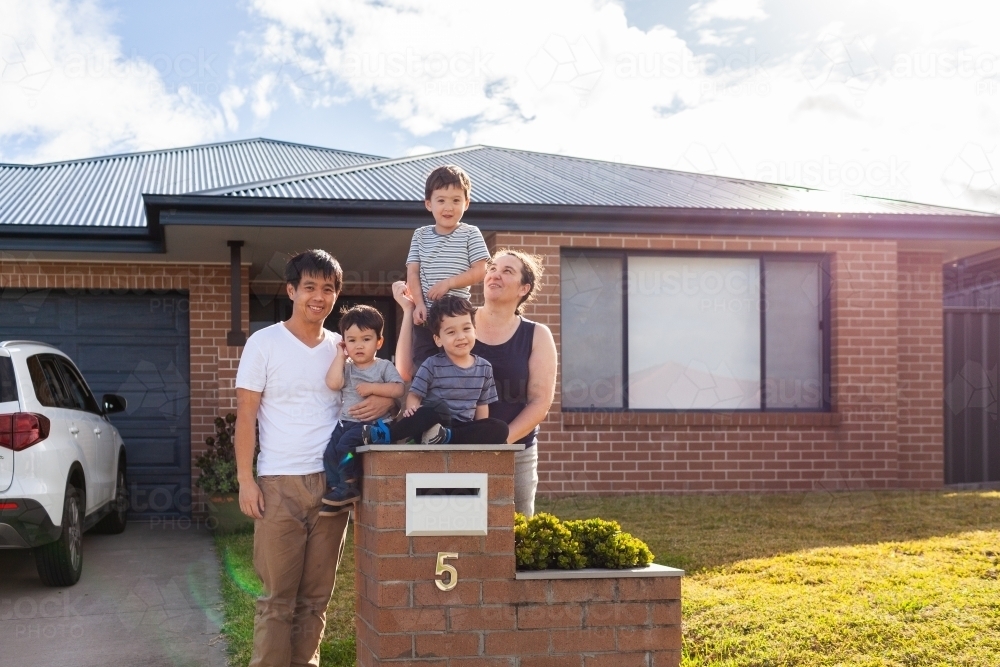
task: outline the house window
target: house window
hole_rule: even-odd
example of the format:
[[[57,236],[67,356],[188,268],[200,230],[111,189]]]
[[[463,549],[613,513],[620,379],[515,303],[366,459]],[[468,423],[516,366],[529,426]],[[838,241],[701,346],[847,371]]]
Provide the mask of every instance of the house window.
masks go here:
[[[828,410],[828,399],[828,274],[825,257],[801,255],[757,255],[655,254],[567,250],[561,257],[562,405],[564,409],[657,410]]]

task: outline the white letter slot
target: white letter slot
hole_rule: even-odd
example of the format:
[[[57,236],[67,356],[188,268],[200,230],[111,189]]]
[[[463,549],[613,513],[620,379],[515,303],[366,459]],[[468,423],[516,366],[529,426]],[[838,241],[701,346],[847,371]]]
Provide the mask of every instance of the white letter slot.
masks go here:
[[[488,493],[486,473],[407,473],[406,478],[406,536],[487,535],[487,508]]]

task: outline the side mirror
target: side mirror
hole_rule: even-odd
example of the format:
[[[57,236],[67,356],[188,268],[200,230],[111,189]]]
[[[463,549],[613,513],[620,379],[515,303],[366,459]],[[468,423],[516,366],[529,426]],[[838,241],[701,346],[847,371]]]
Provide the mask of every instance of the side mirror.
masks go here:
[[[102,399],[102,406],[105,414],[112,414],[125,411],[127,403],[125,398],[121,396],[113,394],[105,394]]]

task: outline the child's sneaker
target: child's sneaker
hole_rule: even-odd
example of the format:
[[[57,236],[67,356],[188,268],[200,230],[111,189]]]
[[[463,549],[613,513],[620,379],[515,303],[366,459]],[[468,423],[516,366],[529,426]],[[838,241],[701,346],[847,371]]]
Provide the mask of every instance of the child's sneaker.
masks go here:
[[[356,485],[348,482],[345,482],[330,490],[323,497],[322,502],[326,505],[337,507],[349,505],[357,501],[360,497],[360,493]]]
[[[424,432],[421,438],[421,444],[446,444],[450,442],[451,438],[451,431],[440,424],[436,424]]]
[[[390,433],[389,428],[381,419],[370,425],[364,425],[362,428],[362,437],[364,444],[390,444]]]
[[[319,517],[331,517],[338,516],[345,513],[349,513],[353,509],[352,505],[335,506],[323,504],[319,512]]]

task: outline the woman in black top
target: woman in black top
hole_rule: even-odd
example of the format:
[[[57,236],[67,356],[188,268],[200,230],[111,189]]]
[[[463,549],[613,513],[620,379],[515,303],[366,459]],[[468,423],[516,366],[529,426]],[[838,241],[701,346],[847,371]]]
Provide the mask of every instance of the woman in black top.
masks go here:
[[[517,250],[501,249],[489,260],[484,281],[484,306],[478,309],[475,318],[477,342],[472,351],[492,364],[500,402],[490,405],[490,415],[509,424],[508,442],[525,444],[526,449],[515,455],[515,509],[527,516],[533,515],[535,492],[537,488],[537,441],[538,425],[546,416],[553,401],[557,363],[556,350],[551,332],[545,325],[527,320],[520,315],[522,306],[530,300],[539,286],[542,270],[537,258]],[[411,379],[414,371],[409,350],[412,322],[413,303],[408,296],[405,283],[399,282],[393,285],[394,296],[403,309],[404,317],[396,352],[397,369],[405,380]]]

